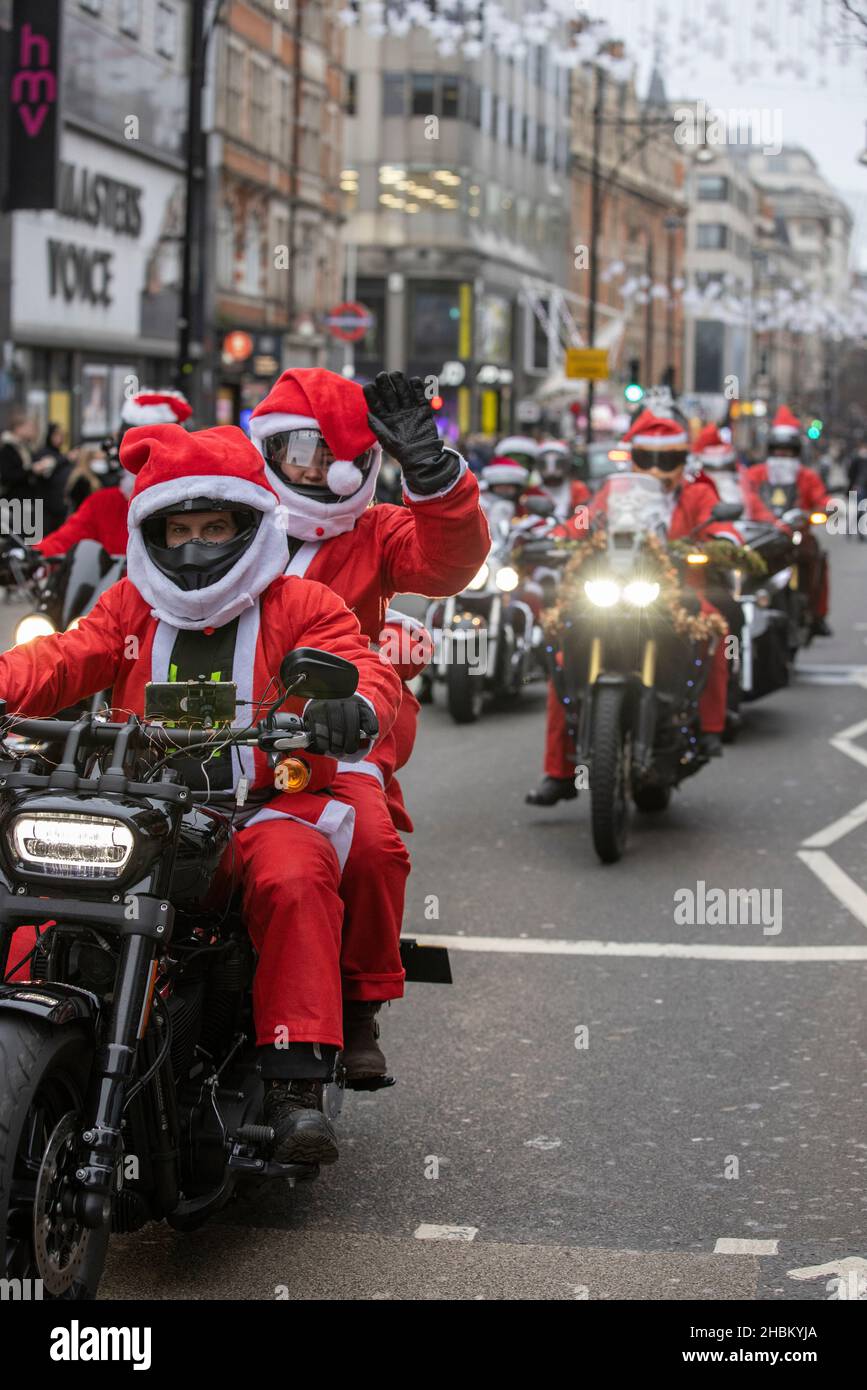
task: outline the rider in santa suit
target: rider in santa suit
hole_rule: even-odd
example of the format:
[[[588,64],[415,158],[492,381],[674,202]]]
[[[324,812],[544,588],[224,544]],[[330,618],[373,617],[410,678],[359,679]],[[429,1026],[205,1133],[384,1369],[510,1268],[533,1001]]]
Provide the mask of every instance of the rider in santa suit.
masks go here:
[[[750,479],[750,469],[738,462],[737,453],[732,443],[724,439],[716,424],[708,423],[699,432],[692,443],[692,457],[698,471],[703,471],[711,477],[721,500],[728,503],[736,503],[744,506],[744,519],[774,525],[779,525],[776,515],[765,505]]]
[[[357,615],[363,633],[386,650],[388,604],[396,593],[411,592],[435,598],[461,592],[484,563],[491,545],[476,480],[459,454],[442,444],[422,382],[399,373],[381,373],[366,387],[322,368],[285,371],[252,414],[249,431],[267,464],[269,481],[282,501],[282,520],[288,534],[288,573],[317,580],[331,587]],[[356,832],[340,888],[346,905],[342,952],[345,1051],[342,1059],[349,1083],[376,1080],[387,1072],[376,1018],[383,1002],[402,997],[404,975],[398,950],[409,857],[395,828],[412,829],[394,773],[409,760],[415,737],[418,703],[406,686],[392,735],[381,739],[371,757],[351,768],[339,763],[333,794],[356,809]],[[372,504],[382,448],[400,465],[406,505]],[[416,673],[410,666],[399,673],[407,678]]]
[[[833,503],[818,473],[800,463],[802,448],[800,421],[787,406],[783,405],[776,412],[769,435],[766,461],[748,468],[749,481],[757,492],[763,492],[773,502],[775,489],[785,489],[795,484],[797,491],[797,506],[808,514],[831,511]],[[816,545],[816,562],[810,564],[806,582],[811,592],[814,617],[812,631],[816,636],[832,636],[832,630],[827,621],[829,606],[829,579],[827,555]]]
[[[646,409],[635,420],[622,441],[631,445],[632,470],[658,478],[665,490],[671,507],[667,536],[672,540],[692,536],[698,539],[715,537],[743,543],[733,524],[713,521],[710,514],[721,498],[711,478],[703,473],[684,479],[689,447],[687,434],[676,420],[656,416]],[[529,805],[548,806],[577,796],[574,773],[575,757],[562,704],[549,681],[543,779],[525,798]],[[703,751],[707,757],[722,756],[721,735],[725,726],[728,674],[724,642],[719,640],[712,656],[709,676],[699,704]],[[605,515],[611,479],[593,497],[589,509],[560,530],[562,534],[576,539],[586,532],[586,523]],[[701,611],[713,612],[713,606],[701,597]]]
[[[571,451],[563,441],[547,440],[540,443],[537,461],[542,486],[554,504],[557,520],[566,521],[574,514],[576,508],[588,502],[591,494],[586,484],[572,475],[573,469]]]
[[[253,1001],[260,1070],[266,1082],[265,1120],[275,1131],[274,1155],[281,1161],[332,1162],[338,1156],[334,1134],[321,1109],[321,1091],[342,1045],[340,950],[342,912],[338,885],[353,835],[354,809],[321,790],[333,779],[334,761],[369,756],[363,735],[387,734],[400,701],[400,683],[392,668],[374,653],[344,603],[324,585],[285,576],[285,534],[277,522],[278,503],[259,455],[242,431],[228,426],[189,434],[175,424],[132,429],[122,442],[121,461],[136,477],[129,513],[128,577],[108,590],[76,630],[36,639],[0,656],[0,693],[11,709],[39,718],[111,686],[116,710],[143,714],[146,683],[193,679],[203,671],[237,683],[238,699],[251,705],[252,719],[274,700],[282,659],[299,646],[323,649],[352,661],[358,670],[358,693],[346,701],[307,701],[304,720],[314,736],[309,787],[295,794],[278,791],[269,757],[257,749],[237,749],[227,758],[185,759],[182,775],[208,802],[234,804],[242,775],[249,788],[223,872],[227,881],[240,876],[245,922],[258,954]]]
[[[134,480],[131,474],[123,471],[117,485],[95,490],[61,526],[43,538],[35,547],[45,558],[67,554],[79,541],[94,540],[111,556],[125,555],[127,546],[127,513]],[[118,443],[129,428],[145,425],[164,424],[181,424],[191,416],[191,407],[181,393],[172,391],[155,392],[144,391],[125,400],[121,415],[121,424]]]

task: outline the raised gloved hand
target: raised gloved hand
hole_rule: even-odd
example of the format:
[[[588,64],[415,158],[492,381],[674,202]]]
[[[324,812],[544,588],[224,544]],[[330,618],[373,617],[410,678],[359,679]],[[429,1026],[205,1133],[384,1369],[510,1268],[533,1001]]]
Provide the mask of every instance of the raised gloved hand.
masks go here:
[[[303,719],[304,727],[311,736],[308,751],[340,757],[355,753],[378,734],[379,728],[376,716],[369,704],[360,697],[356,695],[344,700],[310,700],[304,708]]]
[[[435,418],[419,377],[407,379],[402,372],[382,373],[377,374],[374,382],[363,387],[368,410],[368,423],[384,450],[400,464],[409,491],[426,496],[441,492],[458,478],[460,470],[460,460],[453,452],[444,450],[436,428]]]

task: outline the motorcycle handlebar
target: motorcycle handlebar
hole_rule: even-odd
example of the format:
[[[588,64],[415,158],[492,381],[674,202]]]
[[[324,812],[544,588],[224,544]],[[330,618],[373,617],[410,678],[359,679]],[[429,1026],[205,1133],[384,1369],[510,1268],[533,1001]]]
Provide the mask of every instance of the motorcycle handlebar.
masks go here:
[[[171,728],[164,725],[139,723],[144,742],[165,750],[201,745],[223,747],[234,743],[256,746],[265,733],[270,735],[283,733],[287,737],[275,744],[272,738],[270,746],[279,748],[303,748],[309,746],[310,736],[298,715],[276,715],[266,724],[245,727],[219,726],[212,728]],[[24,718],[15,722],[7,732],[40,741],[65,740],[75,728],[81,728],[80,743],[99,746],[112,746],[121,732],[129,727],[126,723],[95,722],[83,727],[80,721]]]

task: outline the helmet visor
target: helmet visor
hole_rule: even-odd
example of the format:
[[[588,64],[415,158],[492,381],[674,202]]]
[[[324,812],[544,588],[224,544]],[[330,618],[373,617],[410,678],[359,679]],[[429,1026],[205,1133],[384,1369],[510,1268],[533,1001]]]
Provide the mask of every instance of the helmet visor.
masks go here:
[[[266,437],[263,441],[263,448],[266,462],[278,470],[288,466],[306,470],[315,467],[325,467],[334,460],[334,456],[328,447],[320,431],[312,428],[299,428],[280,432]]]

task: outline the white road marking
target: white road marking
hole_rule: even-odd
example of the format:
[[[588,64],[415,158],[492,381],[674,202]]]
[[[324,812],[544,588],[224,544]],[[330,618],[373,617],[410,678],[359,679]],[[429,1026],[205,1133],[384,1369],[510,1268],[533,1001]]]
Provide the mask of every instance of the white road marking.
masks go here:
[[[778,1239],[720,1238],[715,1242],[714,1253],[731,1255],[736,1254],[765,1255],[778,1255]]]
[[[803,842],[803,849],[817,849],[826,847],[848,834],[862,824],[867,821],[867,800],[848,813],[822,830],[816,833]]]
[[[798,851],[798,857],[810,868],[829,890],[863,925],[867,928],[867,893],[822,850],[803,849]]]
[[[435,945],[454,950],[486,953],[647,958],[700,959],[736,962],[839,962],[867,960],[867,946],[852,945],[826,946],[743,946],[739,945],[636,942],[520,938],[444,935],[413,932],[412,936],[422,945]]]
[[[825,1264],[798,1268],[787,1271],[787,1277],[798,1280],[811,1280],[826,1278],[826,1290],[839,1301],[853,1300],[858,1301],[867,1301],[867,1260],[859,1256],[836,1257]]]
[[[853,665],[816,664],[806,665],[796,668],[795,676],[798,684],[837,685],[867,685],[867,666]]]
[[[449,1225],[422,1223],[414,1230],[414,1238],[422,1240],[446,1240],[468,1242],[473,1241],[479,1229],[471,1226]]]

